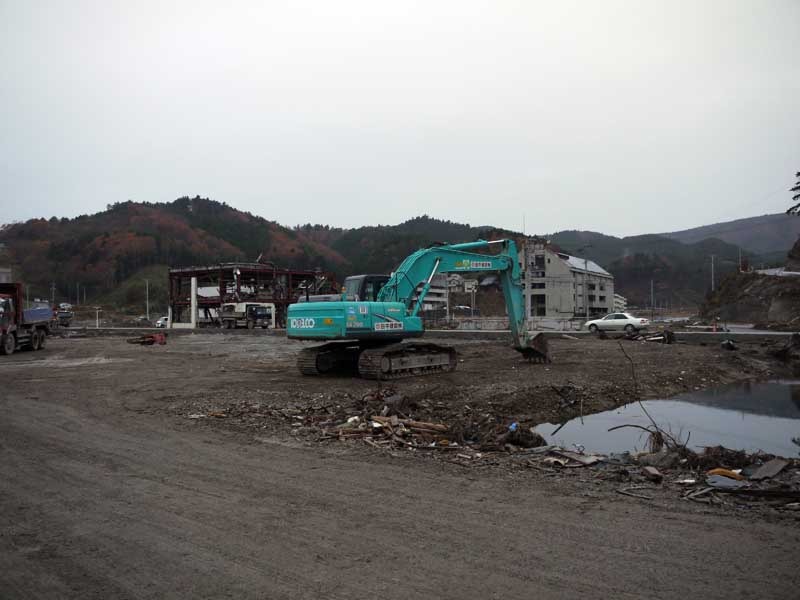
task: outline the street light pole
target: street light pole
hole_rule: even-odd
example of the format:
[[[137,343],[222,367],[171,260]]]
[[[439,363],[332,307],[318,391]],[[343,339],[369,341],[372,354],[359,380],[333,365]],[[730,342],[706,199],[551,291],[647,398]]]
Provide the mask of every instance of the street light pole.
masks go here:
[[[150,320],[149,305],[149,280],[145,278],[146,288],[146,318],[148,322]]]
[[[714,292],[715,290],[715,284],[714,263],[715,255],[711,254],[711,291]]]

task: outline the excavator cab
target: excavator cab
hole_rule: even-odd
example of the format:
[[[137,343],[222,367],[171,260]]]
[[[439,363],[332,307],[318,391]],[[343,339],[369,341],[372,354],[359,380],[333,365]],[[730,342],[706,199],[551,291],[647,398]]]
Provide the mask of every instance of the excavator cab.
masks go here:
[[[372,302],[377,301],[378,294],[390,278],[388,275],[381,275],[371,274],[369,275],[359,275],[347,277],[344,283],[345,300],[352,301],[368,301]]]

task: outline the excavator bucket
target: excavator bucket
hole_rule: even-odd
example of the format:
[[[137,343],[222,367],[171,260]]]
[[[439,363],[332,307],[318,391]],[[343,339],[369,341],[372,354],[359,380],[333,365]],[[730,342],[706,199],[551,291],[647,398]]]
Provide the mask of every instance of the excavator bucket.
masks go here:
[[[544,363],[548,363],[552,362],[546,337],[541,332],[530,338],[527,346],[515,346],[515,349],[521,353],[529,362]]]

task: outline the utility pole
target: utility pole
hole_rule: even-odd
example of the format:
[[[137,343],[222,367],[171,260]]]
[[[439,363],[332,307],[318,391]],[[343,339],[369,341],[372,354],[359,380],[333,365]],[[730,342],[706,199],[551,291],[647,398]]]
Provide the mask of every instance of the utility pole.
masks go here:
[[[533,257],[533,245],[528,243],[530,241],[526,236],[525,240],[525,244],[523,253],[525,265],[524,292],[525,320],[527,330],[529,321],[531,315],[532,299],[531,280],[531,276],[530,272],[532,264],[535,259]]]
[[[446,278],[445,290],[446,312],[446,321],[449,326],[450,320],[450,312],[449,291],[450,283],[449,278]]]
[[[714,266],[715,255],[711,254],[711,292],[715,291],[715,279]]]
[[[589,318],[589,308],[588,285],[588,260],[586,256],[584,256],[584,261],[585,265],[584,272],[584,292],[585,312],[586,320],[590,319]]]
[[[80,284],[78,283],[76,283],[76,305],[79,305],[80,303],[80,293],[79,288]]]
[[[654,319],[654,281],[655,280],[651,279],[651,321],[655,320]]]
[[[471,296],[472,294],[471,303],[471,318],[472,316],[474,319],[475,312],[476,288],[474,286],[472,289]]]
[[[588,258],[585,253],[587,249],[593,247],[593,244],[588,244],[576,250],[579,253],[583,253],[584,263],[583,286],[584,303],[585,313],[585,317],[587,321],[589,318],[589,309],[588,286]]]
[[[145,278],[146,288],[146,318],[148,322],[150,320],[149,305],[149,280]]]

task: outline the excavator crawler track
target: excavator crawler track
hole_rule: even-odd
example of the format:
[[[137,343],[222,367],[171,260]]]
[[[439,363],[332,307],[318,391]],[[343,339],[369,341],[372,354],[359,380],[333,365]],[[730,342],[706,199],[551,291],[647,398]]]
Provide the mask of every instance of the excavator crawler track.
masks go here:
[[[355,373],[357,368],[359,347],[347,342],[343,343],[330,343],[301,350],[297,359],[297,366],[302,375],[323,375],[343,373]]]
[[[457,365],[457,353],[454,348],[435,344],[414,342],[416,343],[400,343],[364,349],[360,354],[358,361],[358,372],[362,378],[382,380],[449,372],[455,370]]]

